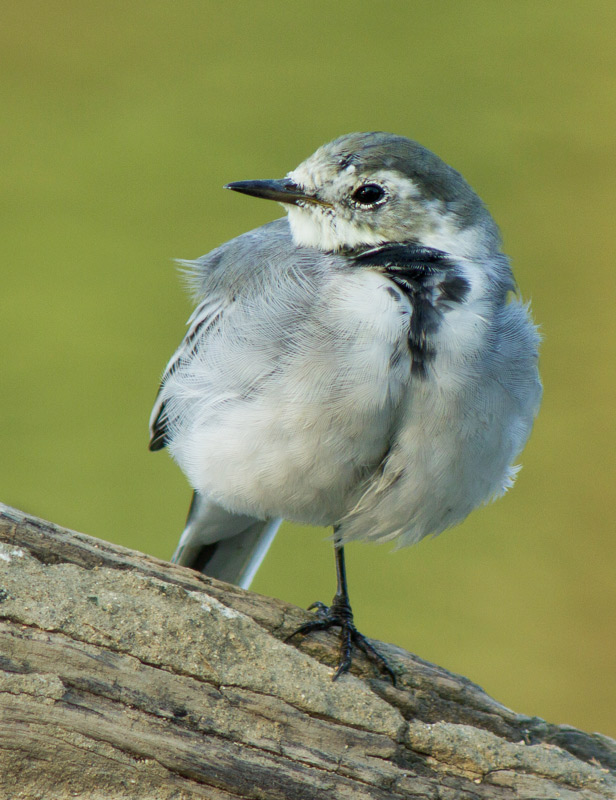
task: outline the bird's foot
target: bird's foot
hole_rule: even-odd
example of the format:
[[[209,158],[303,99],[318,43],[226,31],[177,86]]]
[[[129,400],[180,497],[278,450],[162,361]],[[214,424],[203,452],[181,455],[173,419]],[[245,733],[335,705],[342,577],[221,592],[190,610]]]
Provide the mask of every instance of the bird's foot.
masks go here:
[[[340,627],[340,659],[333,680],[338,678],[349,670],[352,660],[352,645],[354,644],[365,653],[369,660],[390,678],[394,687],[396,683],[395,674],[384,657],[379,653],[357,629],[354,624],[352,611],[347,598],[336,595],[330,607],[321,602],[314,602],[308,610],[316,609],[316,619],[303,624],[285,638],[286,643],[297,635],[305,635],[315,631],[326,630],[335,626]]]

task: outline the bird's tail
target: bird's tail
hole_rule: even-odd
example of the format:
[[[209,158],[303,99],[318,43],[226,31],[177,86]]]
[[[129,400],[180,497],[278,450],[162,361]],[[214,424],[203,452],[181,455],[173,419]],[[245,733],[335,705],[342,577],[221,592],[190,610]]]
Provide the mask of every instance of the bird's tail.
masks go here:
[[[246,515],[233,514],[195,491],[191,504],[185,528],[172,559],[176,563],[193,568],[209,576],[248,589],[276,534],[282,519],[259,520]]]

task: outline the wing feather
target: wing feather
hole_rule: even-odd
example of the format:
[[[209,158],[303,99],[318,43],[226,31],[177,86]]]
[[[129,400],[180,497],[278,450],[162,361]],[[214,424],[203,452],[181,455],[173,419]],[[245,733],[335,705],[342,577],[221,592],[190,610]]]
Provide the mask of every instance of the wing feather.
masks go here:
[[[162,449],[169,443],[168,419],[166,410],[165,385],[181,364],[193,357],[197,346],[205,347],[208,334],[213,328],[221,317],[223,312],[224,302],[219,299],[207,298],[198,305],[188,321],[188,330],[180,345],[165,368],[150,419],[150,435],[149,450],[154,451]]]

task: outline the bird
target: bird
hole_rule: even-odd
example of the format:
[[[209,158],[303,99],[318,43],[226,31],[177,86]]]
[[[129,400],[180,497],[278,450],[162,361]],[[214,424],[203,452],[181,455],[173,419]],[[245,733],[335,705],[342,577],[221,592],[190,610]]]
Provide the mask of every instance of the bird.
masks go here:
[[[543,393],[538,370],[539,335],[527,305],[521,300],[495,219],[462,175],[425,147],[405,137],[382,131],[346,134],[321,147],[282,179],[235,181],[223,188],[282,204],[286,215],[225,243],[194,261],[180,261],[196,300],[187,333],[165,369],[150,420],[150,450],[166,448],[188,478],[194,492],[186,524],[172,561],[247,589],[283,520],[332,527],[337,583],[332,604],[314,603],[315,615],[286,638],[339,627],[340,653],[334,680],[350,670],[354,645],[395,682],[395,674],[385,658],[356,628],[349,596],[343,547],[351,541],[393,542],[396,547],[408,546],[460,523],[473,509],[503,494],[514,483],[516,460],[530,433]]]

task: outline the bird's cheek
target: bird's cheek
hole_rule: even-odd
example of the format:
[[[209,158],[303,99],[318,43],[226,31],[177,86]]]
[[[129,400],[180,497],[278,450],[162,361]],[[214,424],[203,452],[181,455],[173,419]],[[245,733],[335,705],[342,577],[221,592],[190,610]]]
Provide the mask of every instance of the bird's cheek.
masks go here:
[[[303,246],[324,249],[333,249],[323,245],[332,238],[329,222],[317,208],[293,206],[288,209],[289,222],[294,242],[298,246]]]

